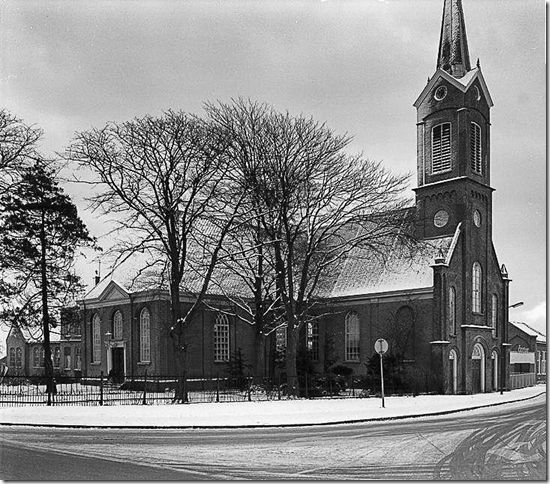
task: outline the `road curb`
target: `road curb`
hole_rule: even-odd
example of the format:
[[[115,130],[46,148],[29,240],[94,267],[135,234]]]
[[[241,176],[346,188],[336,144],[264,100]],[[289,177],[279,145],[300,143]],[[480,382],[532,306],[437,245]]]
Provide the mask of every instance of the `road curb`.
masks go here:
[[[398,420],[444,415],[498,406],[530,400],[539,397],[547,392],[543,391],[538,394],[523,398],[507,401],[475,406],[466,408],[419,414],[369,418],[364,419],[346,420],[330,422],[310,423],[272,424],[229,425],[181,425],[177,426],[147,425],[134,426],[130,425],[100,425],[66,424],[16,423],[0,422],[0,426],[36,427],[59,428],[86,429],[180,429],[242,429],[265,428],[298,427],[326,426],[339,425]]]

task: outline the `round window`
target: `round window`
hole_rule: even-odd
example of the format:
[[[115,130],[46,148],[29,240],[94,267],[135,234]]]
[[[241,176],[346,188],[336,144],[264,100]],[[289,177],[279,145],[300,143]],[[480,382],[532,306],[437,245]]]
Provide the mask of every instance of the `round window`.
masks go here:
[[[474,212],[473,216],[474,224],[478,227],[482,226],[481,225],[481,215],[480,211],[476,209]]]
[[[436,227],[440,228],[445,226],[448,222],[449,218],[449,214],[444,210],[439,210],[434,216],[433,222]]]
[[[447,94],[447,90],[446,86],[441,85],[435,90],[434,94],[434,98],[439,101],[445,98]]]

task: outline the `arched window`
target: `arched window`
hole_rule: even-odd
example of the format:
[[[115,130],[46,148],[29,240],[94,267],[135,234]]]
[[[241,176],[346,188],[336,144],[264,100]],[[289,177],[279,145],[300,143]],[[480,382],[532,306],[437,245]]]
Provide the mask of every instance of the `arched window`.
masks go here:
[[[481,305],[482,283],[482,271],[481,266],[478,262],[474,262],[472,272],[472,311],[476,313],[481,313]]]
[[[436,126],[432,129],[432,174],[449,171],[451,168],[451,123],[443,123]]]
[[[493,293],[491,300],[491,321],[492,333],[493,337],[497,337],[498,317],[498,300],[497,296]]]
[[[481,129],[479,125],[474,122],[471,123],[470,138],[470,148],[471,168],[473,172],[478,174],[482,174],[482,164],[481,141]]]
[[[15,367],[16,368],[21,369],[22,367],[22,350],[19,346],[18,348],[16,348]]]
[[[116,339],[120,339],[122,338],[123,330],[123,322],[122,313],[118,310],[114,313],[113,318],[113,338]]]
[[[454,287],[450,287],[448,295],[448,322],[449,330],[451,334],[456,334],[456,292]]]
[[[53,367],[55,368],[59,368],[60,366],[60,346],[59,348],[58,346],[53,349]]]
[[[101,360],[101,323],[99,315],[95,314],[92,320],[92,363],[99,363]]]
[[[144,308],[140,314],[140,342],[139,346],[140,350],[140,362],[150,362],[150,313],[148,309]]]
[[[345,361],[360,361],[360,331],[359,318],[355,312],[347,312],[345,319]]]
[[[33,349],[33,367],[36,368],[40,367],[40,359],[41,353],[40,348],[39,346],[35,346]]]
[[[229,322],[227,317],[225,314],[219,313],[214,326],[214,331],[213,335],[214,339],[214,361],[217,362],[229,361],[230,348],[229,329]],[[285,330],[286,335],[286,327],[283,327]]]
[[[480,391],[485,393],[485,352],[483,347],[480,343],[476,343],[473,348],[471,359],[479,362],[473,371],[477,373],[473,376],[474,384],[474,392]]]
[[[16,360],[15,352],[15,348],[10,348],[9,353],[9,365],[11,368],[15,368]]]

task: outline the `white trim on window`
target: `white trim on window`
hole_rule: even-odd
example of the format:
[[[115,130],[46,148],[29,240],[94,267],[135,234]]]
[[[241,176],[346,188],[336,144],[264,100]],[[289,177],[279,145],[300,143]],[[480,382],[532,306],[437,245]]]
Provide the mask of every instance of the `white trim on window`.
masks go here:
[[[307,348],[310,357],[313,362],[319,360],[319,323],[315,322],[307,322]]]
[[[101,323],[100,319],[99,314],[96,313],[93,317],[92,322],[92,363],[101,363]]]
[[[139,339],[140,359],[140,363],[149,363],[151,358],[150,345],[150,313],[147,308],[143,308],[140,314],[140,324]]]
[[[495,337],[497,336],[498,320],[498,299],[496,294],[492,294],[491,301],[491,320],[492,336]]]
[[[475,313],[481,313],[481,309],[482,305],[481,301],[482,299],[482,269],[480,264],[477,261],[473,263],[472,272],[472,311]]]
[[[482,159],[481,136],[481,128],[476,122],[471,122],[470,137],[470,154],[471,168],[473,172],[482,175]]]
[[[448,320],[449,330],[452,334],[456,334],[456,292],[455,287],[449,287],[448,300]]]
[[[224,362],[229,361],[230,343],[229,322],[227,317],[224,313],[219,313],[215,322],[213,335],[214,341],[214,362]]]
[[[437,125],[432,128],[432,174],[444,173],[450,171],[452,168],[451,151],[451,123],[448,122]]]
[[[358,315],[354,312],[348,312],[345,317],[345,361],[353,361],[357,362],[360,361],[360,327]]]
[[[113,339],[121,339],[123,335],[123,321],[122,314],[120,310],[118,310],[114,313],[113,318]]]

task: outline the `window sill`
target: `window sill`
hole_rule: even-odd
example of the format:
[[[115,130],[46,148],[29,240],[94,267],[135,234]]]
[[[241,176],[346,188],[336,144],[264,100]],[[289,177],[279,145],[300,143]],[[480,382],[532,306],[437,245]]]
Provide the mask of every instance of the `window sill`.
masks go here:
[[[226,364],[230,361],[228,360],[214,360],[214,363],[217,364]]]
[[[101,362],[91,362],[90,365],[93,366],[100,366],[101,364]]]
[[[151,362],[149,361],[141,361],[136,363],[138,364],[136,365],[141,366],[146,366],[151,364]]]

